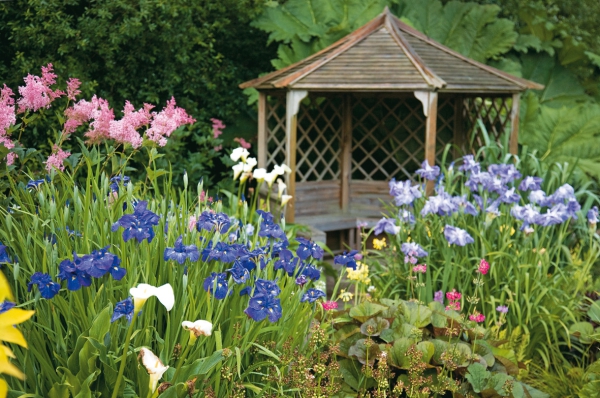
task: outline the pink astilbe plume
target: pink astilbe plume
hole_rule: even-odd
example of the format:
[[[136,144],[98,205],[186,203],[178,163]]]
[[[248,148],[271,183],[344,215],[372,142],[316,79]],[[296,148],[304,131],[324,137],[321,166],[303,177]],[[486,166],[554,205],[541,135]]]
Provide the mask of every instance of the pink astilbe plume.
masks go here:
[[[67,118],[64,127],[65,134],[70,135],[80,126],[84,123],[91,121],[89,126],[90,128],[85,134],[88,143],[97,143],[109,139],[110,127],[110,122],[114,120],[114,113],[106,100],[94,96],[91,101],[81,100],[76,103],[71,107],[65,110],[65,114]]]
[[[190,117],[183,108],[177,107],[175,100],[172,96],[171,100],[167,101],[167,106],[161,111],[157,113],[153,112],[153,119],[151,123],[151,127],[146,131],[146,135],[149,140],[156,142],[161,146],[165,146],[167,142],[166,136],[168,137],[179,127],[186,124],[193,124],[196,120]]]
[[[44,107],[48,108],[53,100],[65,94],[65,93],[59,90],[53,90],[49,87],[56,83],[56,74],[54,74],[52,64],[48,64],[46,67],[42,67],[42,77],[40,77],[29,74],[24,78],[25,86],[18,87],[21,98],[17,100],[19,113],[24,112],[27,110],[36,111]]]
[[[54,146],[52,155],[50,155],[46,162],[46,169],[49,173],[53,167],[61,171],[64,171],[64,166],[63,164],[64,160],[70,156],[70,152],[64,151],[60,148],[56,146]]]
[[[9,137],[7,131],[10,126],[16,124],[16,119],[14,102],[12,90],[5,85],[0,92],[0,144],[9,149],[14,148],[14,142]],[[14,160],[18,155],[10,152],[7,156],[7,164],[9,165],[13,164]]]
[[[67,96],[69,100],[75,101],[77,95],[81,94],[81,92],[79,88],[81,84],[80,80],[76,78],[70,78],[67,82]]]
[[[213,136],[215,139],[219,137],[223,132],[222,130],[227,126],[220,120],[215,118],[211,118],[213,132]]]
[[[249,149],[251,148],[251,144],[247,142],[244,138],[238,137],[234,139],[234,141],[239,143],[242,148]]]
[[[154,107],[149,104],[144,104],[144,107],[136,111],[132,104],[128,101],[126,101],[123,118],[120,120],[110,122],[109,137],[119,143],[126,144],[131,144],[133,148],[139,148],[143,142],[142,136],[136,131],[141,127],[149,124],[152,117],[150,110]]]

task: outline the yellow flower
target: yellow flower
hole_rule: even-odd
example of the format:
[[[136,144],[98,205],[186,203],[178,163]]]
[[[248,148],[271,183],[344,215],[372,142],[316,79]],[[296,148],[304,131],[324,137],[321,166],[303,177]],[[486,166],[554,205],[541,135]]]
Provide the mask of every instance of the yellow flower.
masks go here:
[[[373,239],[373,246],[376,250],[380,250],[386,247],[387,247],[386,240],[385,236],[381,239]]]
[[[341,290],[340,293],[339,297],[342,301],[347,302],[353,299],[353,294],[344,290]]]
[[[369,272],[368,265],[357,260],[357,265],[356,270],[349,268],[347,269],[348,275],[348,279],[360,282],[367,284],[370,284]]]
[[[5,342],[17,344],[27,349],[27,343],[22,334],[14,325],[22,323],[29,319],[34,313],[34,311],[29,311],[17,308],[13,308],[1,314],[0,315],[0,343]],[[13,358],[15,357],[12,351],[9,347],[0,344],[0,374],[6,374],[23,380],[24,374],[14,365],[9,361],[9,357]],[[4,302],[5,299],[13,299],[8,282],[3,274],[0,272],[0,302]],[[6,396],[7,388],[7,383],[2,379],[0,379],[0,397]]]

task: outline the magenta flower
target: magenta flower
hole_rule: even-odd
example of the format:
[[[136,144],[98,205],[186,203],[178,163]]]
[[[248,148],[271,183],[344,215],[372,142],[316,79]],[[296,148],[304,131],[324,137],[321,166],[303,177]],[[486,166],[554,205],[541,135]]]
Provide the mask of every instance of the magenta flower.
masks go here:
[[[470,314],[469,318],[472,322],[473,321],[477,323],[481,323],[484,322],[485,318],[484,314],[476,313],[471,315]]]
[[[412,271],[418,273],[426,273],[427,268],[426,264],[419,264],[421,265],[417,265],[412,268]]]
[[[488,262],[484,259],[481,259],[480,263],[478,267],[478,273],[479,271],[482,275],[486,275],[489,272],[490,266]]]
[[[338,303],[334,301],[325,301],[321,303],[322,306],[325,311],[330,311],[338,308]]]

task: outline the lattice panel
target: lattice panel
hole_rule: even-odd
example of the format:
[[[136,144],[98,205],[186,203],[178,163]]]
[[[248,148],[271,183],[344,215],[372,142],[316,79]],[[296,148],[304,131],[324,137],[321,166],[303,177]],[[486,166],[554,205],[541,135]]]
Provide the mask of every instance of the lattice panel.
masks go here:
[[[447,144],[451,144],[454,143],[455,114],[455,105],[456,97],[448,97],[440,95],[438,99],[437,129],[436,136],[436,157],[437,161],[440,161]]]
[[[421,103],[415,98],[383,98],[355,98],[353,105],[353,131],[352,154],[352,179],[361,179],[369,181],[385,181],[393,177],[402,178],[412,178],[414,171],[419,168],[424,156],[425,120]]]
[[[285,111],[285,105],[286,101],[285,96],[274,96],[272,97],[268,97],[266,104],[266,111],[267,115],[266,119],[267,123],[267,163],[266,165],[267,169],[271,169],[275,164],[280,164],[285,163],[286,155],[285,144],[286,144],[285,121],[286,112]]]
[[[298,115],[297,132],[296,179],[301,182],[339,179],[340,173],[340,145],[342,125],[342,98],[329,97],[327,98],[311,98],[309,105],[302,101]]]
[[[487,132],[492,140],[499,141],[502,134],[508,129],[510,129],[510,118],[512,103],[512,97],[475,97],[465,99],[463,113],[466,124],[470,144],[472,148],[477,148],[483,146],[485,142],[483,132],[477,120],[481,120]]]

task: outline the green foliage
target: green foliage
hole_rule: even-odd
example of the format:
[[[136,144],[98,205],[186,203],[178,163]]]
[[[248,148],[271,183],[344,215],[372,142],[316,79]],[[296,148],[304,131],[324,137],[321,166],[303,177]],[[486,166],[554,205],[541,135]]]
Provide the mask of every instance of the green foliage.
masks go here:
[[[281,42],[278,49],[278,59],[271,61],[276,68],[281,68],[304,58],[324,48],[363,25],[380,13],[386,5],[397,15],[416,28],[442,43],[470,57],[480,61],[495,58],[508,51],[516,41],[517,35],[511,22],[497,17],[500,10],[497,6],[479,6],[472,3],[451,2],[445,6],[438,0],[431,0],[415,2],[400,0],[371,0],[367,1],[339,0],[316,1],[293,0],[267,8],[253,24],[255,26],[269,33],[269,40]]]
[[[83,96],[91,97],[92,92],[109,101],[117,116],[127,99],[138,108],[145,102],[161,106],[172,97],[199,121],[197,127],[182,134],[167,149],[167,157],[178,176],[186,169],[192,179],[209,178],[220,179],[218,172],[228,166],[209,152],[218,143],[206,149],[204,136],[211,133],[209,118],[220,118],[228,125],[238,124],[237,133],[249,140],[254,138],[256,125],[254,113],[237,87],[240,83],[269,68],[268,60],[274,56],[275,49],[263,46],[267,35],[249,26],[249,22],[263,7],[263,0],[235,0],[195,2],[150,0],[139,3],[117,0],[90,2],[76,0],[65,2],[46,2],[38,0],[17,0],[0,3],[0,80],[16,91],[26,73],[39,74],[39,66],[53,63],[58,76],[80,78],[83,82]],[[46,112],[43,120],[39,120],[28,133],[20,138],[23,147],[49,148],[47,142],[53,139],[52,125],[56,126],[56,117],[50,112]]]

